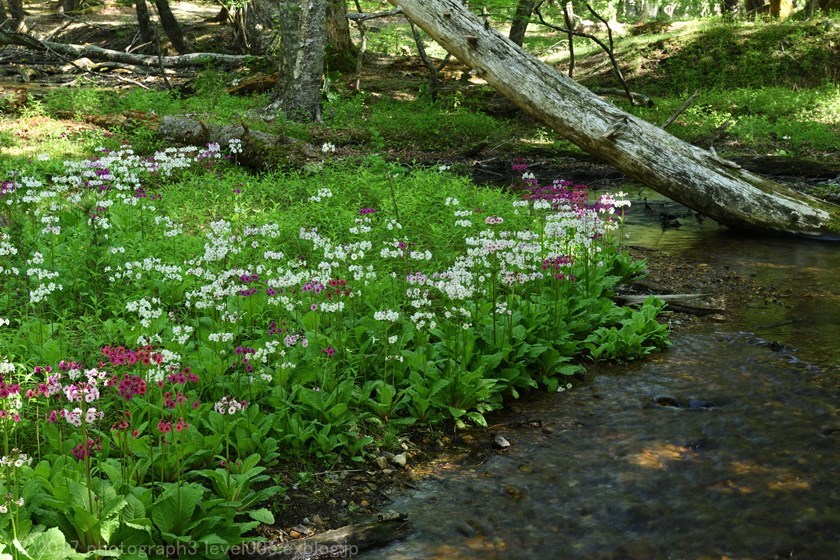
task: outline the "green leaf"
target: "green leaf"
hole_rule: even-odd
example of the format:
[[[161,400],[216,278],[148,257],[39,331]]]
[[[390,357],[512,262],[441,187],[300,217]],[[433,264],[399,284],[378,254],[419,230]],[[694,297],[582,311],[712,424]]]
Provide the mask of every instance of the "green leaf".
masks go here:
[[[184,527],[190,522],[199,503],[205,491],[204,487],[197,484],[192,483],[187,485],[183,484],[175,484],[169,485],[152,509],[152,520],[162,533],[181,533]]]
[[[484,415],[478,412],[470,412],[466,414],[466,417],[477,425],[483,427],[487,427],[487,423]]]
[[[275,523],[275,520],[273,515],[269,510],[265,508],[260,509],[248,511],[248,515],[253,519],[267,525],[271,525]]]

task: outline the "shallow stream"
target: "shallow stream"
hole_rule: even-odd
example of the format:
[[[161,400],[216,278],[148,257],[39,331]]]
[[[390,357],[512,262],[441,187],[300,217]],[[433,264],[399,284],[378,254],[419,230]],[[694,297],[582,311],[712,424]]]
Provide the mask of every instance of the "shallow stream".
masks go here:
[[[757,286],[772,286],[785,296],[778,302],[745,302],[728,311],[734,320],[675,337],[672,349],[637,364],[591,368],[591,379],[562,394],[533,394],[495,417],[483,445],[486,453],[442,456],[430,475],[396,496],[390,508],[408,514],[416,530],[407,539],[362,555],[366,559],[671,559],[779,559],[834,560],[840,557],[840,292],[840,244],[749,237],[688,218],[679,229],[630,227],[631,243],[700,259],[712,266],[750,276]],[[512,444],[505,452],[491,449],[495,435],[502,435]]]

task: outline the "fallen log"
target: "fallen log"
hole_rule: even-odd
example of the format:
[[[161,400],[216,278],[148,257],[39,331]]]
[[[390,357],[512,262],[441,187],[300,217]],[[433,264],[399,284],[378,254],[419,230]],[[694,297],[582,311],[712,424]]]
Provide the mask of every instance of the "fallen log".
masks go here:
[[[767,233],[779,233],[827,239],[840,239],[840,207],[797,192],[787,187],[744,170],[737,164],[717,156],[714,152],[687,144],[654,125],[620,110],[529,54],[487,25],[458,0],[388,0],[393,5],[402,8],[405,15],[432,37],[446,50],[473,68],[480,77],[522,109],[552,128],[563,137],[653,189],[686,206],[727,226]]]
[[[704,294],[697,294],[653,294],[653,296],[665,302],[665,310],[694,315],[707,315],[725,312],[725,305],[717,298],[712,298]],[[636,294],[614,295],[613,300],[621,305],[630,306],[641,306],[652,295]]]
[[[390,512],[378,515],[373,521],[350,525],[305,538],[272,545],[262,543],[230,555],[231,560],[265,560],[270,559],[303,560],[319,560],[325,558],[348,558],[355,555],[362,550],[378,547],[405,536],[411,531],[411,526],[405,514]]]
[[[0,29],[0,46],[11,45],[23,46],[35,50],[45,52],[53,52],[72,59],[87,58],[92,60],[114,62],[147,67],[186,68],[205,66],[210,67],[243,65],[261,58],[250,55],[235,55],[212,53],[192,53],[176,56],[163,56],[134,54],[102,48],[94,45],[78,45],[42,40],[27,34],[10,32]]]
[[[294,138],[252,130],[244,124],[230,125],[218,125],[195,119],[167,116],[162,118],[157,130],[159,135],[169,140],[182,144],[204,146],[210,143],[217,143],[224,147],[228,146],[232,138],[241,140],[241,152],[235,155],[238,163],[256,169],[267,170],[279,167],[298,167],[308,161],[313,161],[319,159],[319,152],[311,145]]]
[[[271,74],[262,74],[250,77],[239,81],[226,89],[227,93],[231,95],[242,95],[256,93],[261,93],[271,91],[275,86],[280,76],[279,72]]]

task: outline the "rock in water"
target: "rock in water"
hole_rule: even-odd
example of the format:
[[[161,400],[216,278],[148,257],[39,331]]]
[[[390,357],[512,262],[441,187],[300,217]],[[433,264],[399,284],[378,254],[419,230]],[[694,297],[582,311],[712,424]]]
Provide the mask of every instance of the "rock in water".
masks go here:
[[[495,435],[493,444],[495,448],[502,450],[508,449],[511,445],[509,441],[504,437],[500,435]]]

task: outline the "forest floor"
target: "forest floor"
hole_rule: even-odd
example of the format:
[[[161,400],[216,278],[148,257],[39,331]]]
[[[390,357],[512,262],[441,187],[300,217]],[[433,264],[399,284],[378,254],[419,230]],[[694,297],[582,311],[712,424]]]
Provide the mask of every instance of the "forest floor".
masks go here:
[[[331,141],[344,146],[348,157],[370,151],[374,145],[392,160],[420,163],[448,162],[487,177],[509,178],[511,157],[523,157],[560,177],[569,169],[587,168],[594,182],[606,185],[621,178],[613,169],[595,162],[500,98],[456,62],[446,66],[437,107],[446,109],[424,121],[386,128],[386,122],[353,128],[371,118],[378,104],[393,112],[393,121],[416,111],[408,102],[423,103],[421,112],[430,108],[423,95],[427,80],[426,68],[411,49],[395,46],[399,34],[387,32],[386,25],[400,22],[384,20],[371,25],[371,45],[360,79],[364,102],[349,87],[352,71],[334,75],[331,93],[340,99],[325,125],[296,131],[311,141]],[[677,134],[698,145],[716,144],[718,151],[775,166],[772,175],[785,175],[794,159],[814,161],[808,169],[821,171],[799,182],[804,189],[836,199],[840,185],[840,94],[836,86],[840,72],[840,25],[829,19],[822,23],[801,24],[826,45],[826,56],[800,57],[811,44],[801,30],[787,50],[796,49],[800,66],[813,60],[812,70],[800,76],[809,82],[793,87],[781,81],[787,70],[767,74],[780,82],[767,94],[734,69],[728,80],[742,80],[727,107],[724,90],[712,92],[676,121]],[[401,444],[408,460],[404,469],[386,455],[381,467],[374,462],[312,473],[310,465],[289,465],[280,478],[287,488],[280,510],[280,523],[266,535],[278,542],[340,526],[388,507],[388,493],[441,467],[441,452],[488,453],[486,438],[479,429],[463,431],[415,432]],[[694,51],[702,34],[668,39],[666,29],[655,29],[646,44],[638,35],[624,44],[632,89],[657,98],[659,108],[642,114],[653,121],[662,121],[692,92],[665,88],[662,74],[681,66],[698,73],[698,81],[721,61],[710,46],[702,57]],[[58,87],[77,92],[79,87],[118,88],[119,93],[138,88],[166,88],[160,76],[89,72],[82,75],[55,56],[0,47],[0,90],[25,89],[40,105],[52,106],[40,92]],[[647,261],[649,274],[637,291],[670,294],[702,292],[722,303],[779,296],[743,277],[682,257],[678,259],[663,253],[633,249],[634,254]],[[35,33],[61,41],[94,44],[122,51],[136,43],[133,10],[107,2],[105,9],[68,18],[44,12],[39,3],[29,2],[29,27]],[[65,117],[7,103],[5,115],[0,110],[0,141],[20,148],[20,157],[26,157],[24,131],[38,127],[47,119],[69,130],[96,130],[125,135],[130,142],[137,133],[80,120],[84,107],[64,107],[75,116]],[[210,21],[219,9],[214,3],[173,3],[176,15],[195,45],[212,50],[222,50],[231,40],[231,29]],[[167,76],[181,97],[230,84],[231,76],[207,76],[180,71]],[[592,52],[579,63],[579,78],[591,84],[607,84],[613,79],[604,68],[603,56]],[[666,315],[678,333],[708,321],[728,321],[726,313],[703,316],[673,313]],[[554,61],[554,45],[558,39],[539,29],[533,45]],[[459,126],[473,126],[477,132],[446,139],[449,129],[440,127],[441,116]],[[753,34],[770,34],[768,45],[785,44],[770,30],[757,26]],[[237,79],[269,71],[265,68],[243,68]],[[234,106],[235,118],[250,118],[251,108]],[[810,102],[808,126],[802,123],[803,108],[793,106]],[[773,111],[787,115],[789,123],[766,118]],[[724,43],[723,31],[713,33],[713,46]],[[747,47],[740,41],[730,44],[729,54]],[[682,60],[676,45],[687,44]],[[341,124],[342,118],[352,119],[353,126]],[[409,126],[406,137],[396,132]]]

